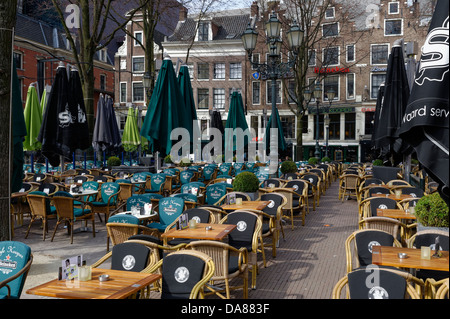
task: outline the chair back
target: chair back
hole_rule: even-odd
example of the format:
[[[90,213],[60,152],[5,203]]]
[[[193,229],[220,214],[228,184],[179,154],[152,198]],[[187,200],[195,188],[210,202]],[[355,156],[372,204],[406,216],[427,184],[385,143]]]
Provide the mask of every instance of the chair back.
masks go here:
[[[364,186],[375,185],[383,185],[384,183],[381,179],[370,177],[372,178],[369,178],[365,179],[364,184]]]
[[[82,188],[85,190],[98,190],[99,186],[99,183],[95,181],[87,181],[82,184]],[[97,194],[93,194],[95,195],[84,196],[83,199],[83,201],[93,201],[97,198]]]
[[[231,174],[232,164],[230,163],[222,163],[219,167],[219,173],[222,175],[229,175]]]
[[[185,201],[197,203],[198,199],[196,195],[188,193],[179,193],[172,196],[173,197],[178,197],[184,199]]]
[[[380,197],[377,197],[369,199],[370,204],[369,204],[371,216],[377,216],[377,209],[397,209],[398,207],[397,203],[394,199]]]
[[[147,194],[143,194],[139,195],[142,196],[151,199],[149,200],[155,199],[159,200],[163,198],[164,198],[164,196],[160,194],[152,193],[145,193]],[[136,196],[135,194],[134,196]]]
[[[246,167],[245,163],[234,163],[233,167],[234,171],[234,174],[237,175],[243,171],[247,170],[246,169]]]
[[[271,202],[263,209],[263,212],[267,214],[272,216],[276,216],[279,210],[280,206],[284,206],[285,205],[282,205],[287,203],[287,199],[283,195],[276,193],[268,193],[261,195],[260,200],[263,201],[267,201]]]
[[[108,223],[123,223],[128,224],[139,225],[140,223],[138,218],[132,215],[128,214],[117,214],[110,217],[109,218],[107,222]]]
[[[120,186],[118,183],[112,182],[107,182],[102,184],[101,189],[101,198],[102,202],[107,203],[109,202],[111,205],[115,205],[118,199],[118,194],[120,190]],[[113,196],[110,201],[109,200],[111,196]]]
[[[131,211],[133,206],[139,209],[142,207],[144,207],[145,204],[151,203],[151,199],[150,196],[144,195],[133,195],[127,199],[126,209],[127,211]],[[160,195],[158,194],[151,194],[154,195]]]
[[[372,246],[394,246],[394,239],[393,235],[381,230],[374,230],[370,229],[368,230],[362,230],[355,233],[355,242],[357,254],[357,259],[360,266],[364,267],[372,264]]]
[[[187,214],[189,220],[193,219],[198,223],[212,223],[214,222],[212,213],[206,209],[198,208],[191,208],[193,209],[188,209],[183,212]]]
[[[293,188],[295,193],[299,194],[300,195],[304,194],[305,190],[307,189],[307,185],[305,182],[305,181],[299,179],[297,180],[292,180],[287,182],[284,186],[284,188]]]
[[[381,179],[384,183],[387,183],[392,180],[397,179],[397,173],[400,172],[400,168],[395,167],[377,166],[373,166],[373,177]]]
[[[116,270],[130,271],[135,272],[139,272],[145,269],[149,265],[149,261],[151,254],[150,248],[142,244],[125,242],[113,246],[112,250],[111,263],[111,269]]]
[[[225,183],[218,183],[210,185],[206,188],[206,193],[205,204],[213,205],[223,197],[227,192],[227,184]]]
[[[32,181],[34,182],[38,182],[41,183],[45,181],[47,177],[46,174],[41,173],[37,173],[32,177]]]
[[[179,178],[181,185],[187,184],[191,182],[195,175],[195,172],[191,170],[184,170],[186,171],[181,171],[180,174]]]
[[[378,268],[373,270],[375,273],[364,270],[356,270],[348,274],[348,282],[349,294],[351,299],[404,299],[407,291],[407,282],[405,278],[392,271],[391,271]],[[370,278],[369,276],[373,276],[376,275],[377,281],[377,285],[368,285],[367,283]]]
[[[183,299],[196,298],[200,288],[199,284],[204,285],[214,273],[214,266],[211,267],[211,258],[205,254],[198,251],[191,251],[183,250],[169,254],[164,258],[162,266],[162,286],[161,299]]]
[[[99,176],[94,176],[93,181],[98,182],[106,182],[108,181],[108,177],[103,175],[97,175]]]
[[[372,197],[375,194],[390,194],[390,192],[388,188],[382,187],[372,187],[367,190],[368,197]]]
[[[133,174],[133,177],[132,177],[134,181],[146,181],[149,175],[150,177],[151,175],[151,173],[149,172],[140,172]]]
[[[158,174],[153,174],[151,177],[151,190],[156,191],[162,191],[163,189],[163,187],[167,177],[167,174],[161,173],[156,173]]]
[[[73,177],[75,183],[77,183],[81,184],[88,181],[88,177],[84,175],[78,175]]]
[[[419,198],[424,196],[424,192],[422,189],[415,187],[405,187],[401,189],[403,195],[404,194],[409,195],[416,198]]]
[[[277,187],[282,187],[283,183],[281,180],[277,179],[269,179],[271,178],[264,180],[263,185],[263,187],[268,188],[268,187],[272,187],[271,184],[274,187],[279,188]]]
[[[200,194],[202,189],[206,186],[205,185],[203,182],[191,182],[181,186],[180,192],[183,193],[187,193],[192,192],[192,188],[197,188],[197,193]]]
[[[70,193],[63,191],[59,191],[54,194],[54,195],[52,199],[58,215],[61,218],[65,218],[74,219],[74,198]]]
[[[208,165],[210,166],[206,166],[203,168],[201,177],[206,181],[210,180],[215,178],[215,176],[214,176],[216,172],[216,167],[212,166]]]
[[[0,243],[0,284],[9,280],[11,277],[16,276],[21,272],[23,273],[13,280],[6,283],[6,285],[0,288],[0,299],[9,298],[19,299],[21,295],[33,258],[30,247],[23,243],[15,241],[4,241]],[[8,295],[8,286],[10,288],[10,292]]]
[[[43,217],[50,214],[51,205],[50,202],[50,198],[47,194],[47,193],[39,191],[31,191],[27,196],[27,200],[29,204],[32,214],[37,216],[41,216]]]
[[[410,243],[407,244],[411,248],[416,248],[420,249],[420,247],[425,246],[429,246],[433,250],[435,250],[435,244],[437,239],[440,246],[440,250],[449,251],[449,232],[430,230],[423,230],[425,231],[420,231],[415,234],[411,239]]]
[[[158,211],[160,223],[164,225],[169,225],[179,217],[184,210],[185,201],[181,198],[173,197],[165,197],[159,200],[159,206]]]
[[[250,252],[252,252],[254,247],[255,237],[257,242],[258,231],[257,226],[259,219],[258,215],[253,213],[240,211],[240,212],[237,211],[227,214],[226,219],[226,224],[233,224],[237,226],[233,231],[229,233],[228,240],[229,244],[234,247],[238,249],[244,246]]]
[[[52,194],[58,191],[59,189],[60,188],[56,185],[51,183],[41,183],[38,188],[38,192],[39,191],[46,193],[48,195]]]

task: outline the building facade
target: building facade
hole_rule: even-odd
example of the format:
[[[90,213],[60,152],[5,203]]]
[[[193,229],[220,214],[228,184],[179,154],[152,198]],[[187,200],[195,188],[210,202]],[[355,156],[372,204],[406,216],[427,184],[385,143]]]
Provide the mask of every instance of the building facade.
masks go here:
[[[433,0],[408,1],[376,0],[360,9],[361,14],[352,19],[344,19],[346,1],[338,1],[324,10],[324,17],[319,21],[314,16],[311,23],[320,25],[321,36],[309,50],[308,70],[304,85],[312,88],[318,82],[323,92],[319,105],[319,133],[320,157],[327,155],[333,160],[348,161],[369,161],[373,159],[370,143],[378,88],[385,79],[389,54],[394,44],[401,40],[405,48],[405,58],[420,58],[420,47],[425,40],[432,11]],[[197,113],[202,131],[202,139],[209,139],[210,113],[219,109],[224,123],[227,119],[231,93],[236,90],[242,93],[248,125],[254,132],[253,141],[262,141],[271,111],[271,80],[257,78],[242,44],[241,36],[250,22],[255,23],[260,30],[264,30],[268,10],[264,11],[255,1],[250,8],[207,13],[200,20],[198,15],[189,15],[186,9],[180,10],[178,23],[171,34],[167,35],[161,43],[158,53],[170,56],[176,68],[185,63],[189,67]],[[291,157],[295,154],[297,132],[301,129],[304,161],[315,155],[317,102],[313,99],[305,106],[307,110],[299,127],[296,115],[291,111],[297,107],[289,94],[295,86],[294,77],[286,77],[277,82],[278,93],[276,103],[283,126],[283,132],[289,147],[287,155]],[[142,79],[144,67],[142,63],[143,51],[128,38],[116,56],[116,100],[116,106],[142,105],[144,116],[148,98],[143,90]],[[264,37],[259,36],[259,43],[253,54],[253,60],[262,64],[269,59]],[[289,8],[277,1],[270,1],[281,19],[286,17]],[[328,101],[327,92],[332,88],[337,93],[332,101]],[[290,57],[285,53],[282,57],[284,62]]]

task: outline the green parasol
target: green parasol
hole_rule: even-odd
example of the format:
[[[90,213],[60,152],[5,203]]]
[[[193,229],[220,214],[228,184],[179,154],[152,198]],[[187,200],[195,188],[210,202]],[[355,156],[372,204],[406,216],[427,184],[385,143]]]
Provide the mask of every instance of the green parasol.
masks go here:
[[[278,150],[280,150],[284,151],[287,149],[286,142],[284,137],[282,125],[279,114],[277,108],[275,108],[275,114],[276,120],[275,124],[277,129],[278,129]],[[266,147],[266,151],[269,152],[270,146],[270,130],[272,127],[272,115],[271,115],[266,128],[265,136],[264,138]]]
[[[172,147],[177,141],[171,141],[170,136],[173,129],[181,127],[188,128],[187,119],[185,115],[185,104],[177,80],[172,61],[166,58],[163,62],[150,102],[149,101],[148,110],[140,132],[142,136],[149,141],[150,150],[153,152],[160,152],[163,157],[169,154]]]
[[[233,92],[231,97],[230,106],[226,123],[225,128],[225,150],[231,150],[231,146],[234,152],[236,149],[236,137],[234,134],[227,136],[226,132],[226,128],[235,130],[237,128],[241,128],[244,132],[248,129],[248,125],[245,116],[241,93],[237,92]],[[249,140],[247,135],[245,135],[244,142],[244,146],[248,144]]]
[[[141,139],[139,133],[137,125],[137,119],[135,109],[131,107],[129,107],[126,121],[123,133],[122,139],[122,143],[123,147],[126,152],[132,152],[136,151],[141,143]]]
[[[29,151],[35,151],[41,149],[41,144],[38,140],[39,135],[42,123],[42,112],[37,93],[36,89],[32,84],[28,89],[27,97],[24,112],[24,117],[26,125],[27,131],[27,135],[23,143],[24,150]]]

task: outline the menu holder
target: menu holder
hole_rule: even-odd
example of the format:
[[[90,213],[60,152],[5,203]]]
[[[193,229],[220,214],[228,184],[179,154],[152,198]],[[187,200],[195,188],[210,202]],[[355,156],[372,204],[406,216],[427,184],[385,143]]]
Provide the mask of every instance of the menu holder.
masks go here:
[[[79,275],[79,269],[84,263],[83,259],[83,255],[80,255],[72,257],[62,260],[62,265],[59,272],[58,277],[59,280],[68,280],[77,279]]]
[[[184,214],[181,214],[178,220],[177,225],[177,229],[180,230],[187,229],[189,225],[188,216],[186,213],[182,213]]]
[[[233,193],[228,196],[227,197],[227,202],[228,202],[227,204],[231,205],[236,204],[236,194]]]

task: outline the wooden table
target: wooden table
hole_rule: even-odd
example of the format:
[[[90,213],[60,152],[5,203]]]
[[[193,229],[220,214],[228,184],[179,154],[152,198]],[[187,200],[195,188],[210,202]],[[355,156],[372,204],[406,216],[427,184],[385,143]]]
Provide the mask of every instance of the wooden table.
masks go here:
[[[242,205],[232,204],[227,204],[221,205],[221,208],[229,211],[251,209],[257,210],[261,210],[265,208],[270,202],[271,201],[242,201]]]
[[[384,246],[373,246],[372,257],[372,263],[376,265],[398,267],[402,268],[423,269],[445,271],[449,271],[449,251],[442,251],[442,256],[438,258],[433,257],[429,260],[421,259],[421,249],[407,248]],[[398,257],[398,253],[407,253],[408,257],[402,259]],[[430,255],[434,254],[433,249]]]
[[[389,198],[394,200],[399,201],[407,199],[415,198],[417,198],[406,194],[399,195],[401,196],[399,197],[398,197],[394,194],[373,194],[372,197],[382,197]],[[389,196],[386,196],[387,195]]]
[[[150,285],[161,278],[161,274],[150,274],[117,270],[94,268],[92,270],[92,280],[88,281],[81,281],[75,280],[69,281],[56,279],[30,289],[25,293],[36,295],[58,298],[69,299],[124,299],[132,295],[145,287]],[[103,274],[108,274],[111,278],[107,281],[101,283],[98,278]]]
[[[378,207],[377,212],[377,216],[382,217],[386,217],[398,219],[416,219],[416,217],[414,214],[408,213],[404,210],[398,209],[379,209]]]
[[[187,228],[182,230],[178,230],[174,227],[160,236],[165,240],[169,238],[180,238],[202,240],[215,240],[220,241],[238,226],[230,224],[212,224],[198,223],[196,228]],[[210,230],[206,230],[207,225],[213,228]]]

